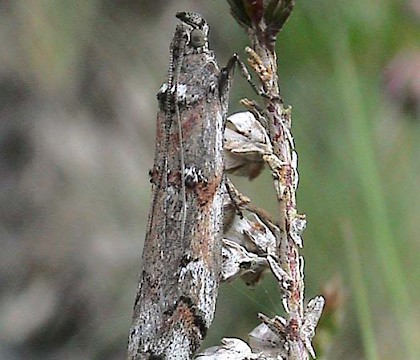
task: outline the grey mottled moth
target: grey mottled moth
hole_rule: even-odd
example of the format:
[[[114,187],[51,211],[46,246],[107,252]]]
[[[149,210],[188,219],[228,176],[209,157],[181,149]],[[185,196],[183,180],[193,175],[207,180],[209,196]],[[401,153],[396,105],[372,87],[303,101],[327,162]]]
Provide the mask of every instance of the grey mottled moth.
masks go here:
[[[158,95],[160,109],[157,116],[157,129],[154,167],[151,172],[153,197],[143,253],[141,269],[128,348],[128,359],[190,359],[199,347],[213,319],[221,271],[221,244],[223,193],[223,136],[231,74],[235,60],[230,61],[226,69],[219,69],[214,53],[208,47],[207,35],[209,29],[205,20],[198,14],[182,12],[176,15],[182,22],[177,25],[170,49],[170,63],[167,82],[163,85]]]

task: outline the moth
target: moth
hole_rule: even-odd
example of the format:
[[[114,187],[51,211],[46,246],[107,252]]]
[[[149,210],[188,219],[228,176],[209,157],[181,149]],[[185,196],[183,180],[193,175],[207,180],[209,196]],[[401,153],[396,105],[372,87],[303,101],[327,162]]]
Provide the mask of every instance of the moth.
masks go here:
[[[146,236],[132,324],[129,336],[128,359],[190,359],[199,347],[213,319],[220,278],[222,255],[221,235],[223,224],[223,136],[230,84],[235,60],[230,60],[226,68],[220,69],[214,54],[209,48],[207,37],[209,29],[207,22],[198,14],[182,12],[175,15],[182,21],[176,28],[170,48],[170,62],[167,80],[158,93],[159,109],[157,116],[157,128],[154,166],[151,175],[153,197]]]

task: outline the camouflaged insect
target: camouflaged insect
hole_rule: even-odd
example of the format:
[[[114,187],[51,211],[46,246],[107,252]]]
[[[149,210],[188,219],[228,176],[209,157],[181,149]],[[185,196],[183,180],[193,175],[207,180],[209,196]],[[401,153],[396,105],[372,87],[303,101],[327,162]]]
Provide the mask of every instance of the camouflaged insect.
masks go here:
[[[167,81],[162,87],[158,95],[159,105],[154,166],[151,172],[153,197],[143,253],[142,264],[132,324],[129,337],[128,359],[190,359],[199,347],[214,317],[221,267],[221,237],[223,197],[222,183],[223,173],[223,135],[230,81],[230,68],[219,69],[214,53],[208,47],[207,37],[209,28],[206,22],[200,15],[191,13],[178,13],[177,17],[183,22],[176,27],[170,50],[170,64]]]

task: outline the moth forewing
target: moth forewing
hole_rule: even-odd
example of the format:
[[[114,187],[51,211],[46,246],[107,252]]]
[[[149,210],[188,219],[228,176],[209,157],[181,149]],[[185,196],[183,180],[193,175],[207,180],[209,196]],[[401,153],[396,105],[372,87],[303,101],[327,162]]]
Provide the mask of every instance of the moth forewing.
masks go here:
[[[213,53],[208,48],[207,39],[208,25],[198,14],[178,13],[178,17],[184,22],[177,26],[171,46],[171,61],[167,83],[162,87],[158,96],[160,107],[157,118],[156,150],[154,167],[152,172],[153,198],[143,253],[141,270],[128,348],[128,359],[164,358],[169,359],[189,359],[199,347],[213,319],[221,269],[221,237],[223,197],[221,184],[223,176],[223,129],[227,107],[227,94],[219,92],[221,73]]]

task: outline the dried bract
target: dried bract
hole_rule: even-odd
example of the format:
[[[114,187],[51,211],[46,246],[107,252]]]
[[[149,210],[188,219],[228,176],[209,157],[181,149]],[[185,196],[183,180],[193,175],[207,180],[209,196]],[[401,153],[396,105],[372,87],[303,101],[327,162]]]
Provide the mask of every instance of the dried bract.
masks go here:
[[[239,276],[246,276],[246,281],[248,285],[254,285],[260,278],[262,274],[268,267],[267,261],[264,257],[260,257],[252,252],[248,252],[243,246],[233,241],[227,239],[223,239],[222,258],[223,256],[222,273],[222,281],[229,281],[234,279]]]
[[[255,118],[251,112],[241,112],[229,116],[225,135],[224,149],[226,162],[225,169],[227,173],[233,173],[237,175],[246,176],[252,179],[259,175],[264,166],[263,155],[272,153],[272,147],[265,129],[262,126]]]
[[[249,344],[251,348],[255,351],[259,351],[264,354],[267,359],[274,359],[278,360],[285,359],[286,355],[284,350],[285,346],[285,339],[279,338],[264,322],[253,329],[249,334]]]
[[[307,349],[313,358],[316,358],[315,352],[312,346],[312,340],[315,335],[315,330],[321,316],[325,303],[325,299],[321,296],[317,296],[309,301],[306,307],[304,315],[304,321],[301,327],[301,331],[300,335]]]
[[[215,346],[211,347],[200,353],[196,355],[194,359],[201,360],[246,360],[259,359],[259,354],[253,354],[251,349],[246,342],[236,338],[224,338],[221,340],[222,346]]]

